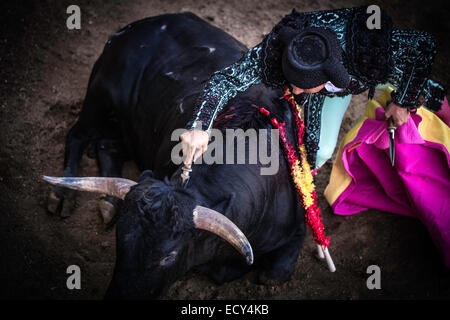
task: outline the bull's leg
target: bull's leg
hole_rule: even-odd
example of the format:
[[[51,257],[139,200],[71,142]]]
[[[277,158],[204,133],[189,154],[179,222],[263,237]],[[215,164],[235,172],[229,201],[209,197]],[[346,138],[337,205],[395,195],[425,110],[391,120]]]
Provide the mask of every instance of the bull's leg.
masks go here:
[[[84,150],[89,143],[89,138],[87,133],[79,121],[70,130],[66,137],[65,151],[64,168],[62,176],[67,177],[73,177],[78,175],[78,163],[82,156]],[[53,214],[60,214],[62,218],[69,216],[76,204],[76,191],[64,187],[56,186],[50,193],[47,206],[48,211]]]
[[[298,257],[303,243],[305,231],[305,227],[303,226],[295,237],[288,243],[265,255],[263,266],[263,273],[260,274],[260,281],[264,283],[269,283],[274,281],[277,282],[283,282],[289,280],[293,274]]]
[[[96,90],[89,87],[78,121],[69,131],[66,137],[65,147],[64,167],[62,177],[74,177],[78,175],[78,165],[84,151],[91,141],[99,137],[99,126],[105,126],[105,119],[109,109],[107,100],[104,96],[98,97],[94,94]],[[76,204],[76,198],[77,192],[64,187],[56,186],[50,193],[47,206],[48,211],[53,214],[59,214],[63,217],[69,216]]]
[[[98,140],[97,147],[97,157],[100,175],[106,177],[122,177],[122,169],[125,159],[125,152],[121,140],[106,139]],[[106,195],[99,200],[99,210],[106,225],[110,225],[113,221],[121,201],[120,199]]]

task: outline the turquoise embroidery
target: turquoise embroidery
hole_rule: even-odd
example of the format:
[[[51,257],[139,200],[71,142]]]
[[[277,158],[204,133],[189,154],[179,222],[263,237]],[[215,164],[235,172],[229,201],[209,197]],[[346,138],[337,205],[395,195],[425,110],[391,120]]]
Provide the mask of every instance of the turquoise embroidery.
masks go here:
[[[232,65],[214,73],[208,82],[204,91],[200,99],[201,102],[197,111],[191,128],[197,128],[200,121],[202,125],[202,129],[210,131],[214,120],[217,115],[227,103],[228,101],[236,96],[238,92],[246,91],[251,86],[261,82],[261,70],[259,62],[260,60],[261,44],[249,50],[241,60]]]

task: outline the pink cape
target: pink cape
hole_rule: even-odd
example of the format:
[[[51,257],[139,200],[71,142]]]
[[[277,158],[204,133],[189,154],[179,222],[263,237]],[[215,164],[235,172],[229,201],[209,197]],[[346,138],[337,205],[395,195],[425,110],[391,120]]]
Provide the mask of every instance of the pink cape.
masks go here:
[[[365,119],[354,140],[344,146],[342,154],[342,161],[347,174],[351,176],[352,180],[348,186],[331,205],[336,214],[347,215],[370,209],[374,209],[417,218],[421,220],[428,230],[431,237],[444,259],[446,266],[450,268],[450,155],[445,145],[438,143],[424,140],[417,129],[423,117],[413,113],[407,123],[396,130],[395,135],[395,166],[391,167],[389,152],[389,139],[384,118],[384,110],[381,106],[375,109],[375,119]]]

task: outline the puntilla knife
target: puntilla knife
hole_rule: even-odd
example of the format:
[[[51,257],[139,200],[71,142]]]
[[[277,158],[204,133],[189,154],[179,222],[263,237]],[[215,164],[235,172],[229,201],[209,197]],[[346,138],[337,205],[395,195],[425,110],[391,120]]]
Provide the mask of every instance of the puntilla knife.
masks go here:
[[[394,141],[396,126],[395,128],[394,123],[392,118],[391,116],[388,120],[387,131],[388,129],[389,137],[389,151],[391,163],[392,166],[394,166],[395,156],[395,148]]]

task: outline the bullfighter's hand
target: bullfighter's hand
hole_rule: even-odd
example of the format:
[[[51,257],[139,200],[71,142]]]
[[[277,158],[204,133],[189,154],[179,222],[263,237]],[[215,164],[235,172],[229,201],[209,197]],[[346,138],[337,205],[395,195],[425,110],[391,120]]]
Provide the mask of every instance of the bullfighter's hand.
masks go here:
[[[392,102],[390,102],[385,111],[385,116],[386,120],[392,117],[393,123],[395,127],[399,127],[407,122],[410,116],[410,114],[407,108],[404,108]]]
[[[203,153],[207,150],[209,139],[209,135],[206,131],[194,129],[186,132],[181,135],[180,138],[182,142],[182,151],[184,156],[186,156],[184,163],[186,167],[190,167],[192,163],[196,161],[200,156]]]

